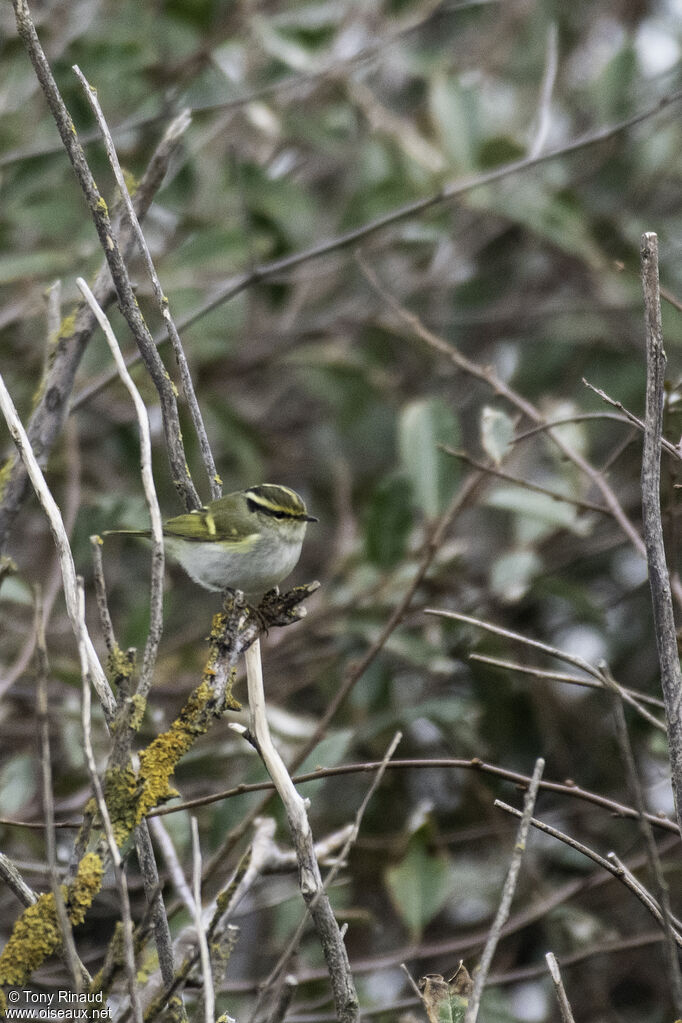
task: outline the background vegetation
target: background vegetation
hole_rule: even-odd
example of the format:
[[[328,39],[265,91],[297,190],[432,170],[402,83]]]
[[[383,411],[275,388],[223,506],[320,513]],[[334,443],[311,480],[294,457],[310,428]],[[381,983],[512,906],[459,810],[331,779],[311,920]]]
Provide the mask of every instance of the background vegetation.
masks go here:
[[[607,666],[621,685],[660,696],[645,563],[590,476],[542,431],[519,438],[538,423],[602,413],[561,425],[558,435],[609,487],[638,531],[640,436],[584,385],[583,378],[641,415],[644,397],[643,318],[637,254],[642,230],[659,233],[669,367],[667,434],[677,440],[682,231],[679,80],[680,4],[527,2],[170,2],[45,1],[33,11],[39,33],[103,194],[114,203],[112,177],[72,65],[77,63],[97,90],[130,180],[138,178],[172,115],[188,105],[193,120],[143,226],[182,336],[225,492],[262,481],[283,482],[300,491],[321,522],[311,529],[294,581],[322,580],[305,621],[264,641],[266,684],[278,746],[292,760],[358,662],[367,662],[306,766],[380,760],[396,730],[403,731],[398,758],[476,758],[528,776],[538,755],[546,758],[545,780],[573,782],[623,804],[634,805],[614,730],[611,694],[470,660],[473,652],[556,671],[558,661],[470,625],[424,615],[427,607],[467,613]],[[382,1021],[419,1009],[399,965],[405,960],[414,976],[476,965],[509,863],[517,822],[492,805],[495,798],[521,803],[511,783],[474,769],[412,767],[387,771],[331,896],[345,936],[363,1008]],[[558,842],[533,832],[481,1019],[544,1022],[560,1018],[543,955],[557,953],[576,1021],[662,1023],[674,1017],[658,926],[619,881]],[[26,422],[47,357],[44,290],[59,278],[64,314],[102,261],[99,243],[6,3],[0,10],[0,370]],[[34,498],[26,502],[5,547],[19,569],[0,590],[4,676],[0,721],[0,846],[36,890],[47,888],[44,831],[8,823],[43,820],[36,736],[33,585],[55,590],[54,543]],[[71,525],[76,566],[86,577],[89,623],[97,635],[88,536],[108,528],[144,525],[136,423],[99,333],[81,360],[69,424],[49,458],[48,479]],[[239,938],[218,996],[218,1007],[242,1020],[302,911],[294,873],[264,878],[241,911]],[[215,600],[171,567],[167,576],[164,637],[142,741],[169,723],[200,677]],[[89,791],[80,730],[80,668],[60,597],[47,629],[53,782],[58,820],[78,820]],[[613,849],[650,885],[638,825],[592,803],[546,790],[536,814],[605,855]],[[180,765],[175,782],[184,800],[265,778],[261,763],[224,723],[217,724]],[[120,645],[143,648],[148,618],[148,565],[143,548],[112,537],[103,550],[111,612]],[[244,794],[196,808],[210,891],[226,883],[240,850],[221,856],[226,835],[262,797]],[[367,774],[346,774],[306,784],[315,835],[321,838],[351,820],[370,784]],[[648,808],[672,814],[665,738],[630,708],[627,717]],[[294,967],[300,985],[287,1020],[329,1019],[324,966],[314,933],[307,931]],[[85,963],[96,971],[119,913],[112,881],[75,937]],[[639,123],[430,204],[445,188],[602,132],[645,113]],[[155,477],[165,513],[181,511],[168,472],[155,393],[139,367],[135,372],[156,430]],[[665,462],[664,480],[671,569],[679,568],[674,464]],[[660,830],[666,875],[679,913],[680,844]],[[188,814],[163,817],[183,865],[192,859]],[[145,274],[132,262],[139,303],[153,330],[161,329]],[[565,502],[474,467],[441,445],[567,498]],[[182,422],[196,484],[208,496],[189,416]],[[20,910],[13,894],[1,891],[0,929],[5,941]],[[35,978],[39,989],[64,986],[60,964],[50,961]],[[428,568],[390,634],[382,634],[428,557]],[[129,870],[134,918],[145,912],[133,857]],[[106,756],[107,732],[95,714],[96,750]],[[59,855],[69,856],[72,831],[58,831]],[[129,335],[111,311],[122,344]]]

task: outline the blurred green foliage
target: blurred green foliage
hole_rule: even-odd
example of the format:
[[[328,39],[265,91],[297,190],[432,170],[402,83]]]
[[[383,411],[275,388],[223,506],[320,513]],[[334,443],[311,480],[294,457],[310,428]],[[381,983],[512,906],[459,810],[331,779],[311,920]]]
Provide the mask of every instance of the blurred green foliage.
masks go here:
[[[530,154],[546,117],[545,152],[653,107],[679,89],[681,27],[673,4],[554,2],[307,2],[131,4],[99,0],[46,1],[34,10],[37,27],[101,188],[112,205],[112,178],[71,67],[76,62],[97,90],[126,170],[139,177],[172,114],[189,104],[193,121],[143,227],[175,317],[198,316],[182,335],[225,491],[267,480],[295,486],[317,516],[294,579],[323,581],[306,621],[265,642],[266,691],[277,709],[277,741],[287,757],[299,750],[351,668],[373,646],[417,573],[435,523],[457,494],[465,496],[406,612],[343,706],[307,767],[380,758],[397,727],[405,731],[398,757],[479,757],[527,774],[543,754],[548,779],[569,779],[629,803],[606,695],[467,660],[472,652],[556,670],[557,664],[478,630],[422,615],[425,606],[458,609],[607,664],[621,684],[659,694],[644,564],[610,516],[570,502],[603,502],[589,481],[543,432],[517,438],[534,425],[513,403],[427,345],[367,279],[364,262],[392,297],[444,341],[535,405],[548,421],[606,409],[583,377],[640,414],[643,407],[643,317],[638,272],[639,234],[652,229],[660,236],[662,282],[677,300],[682,294],[681,122],[678,102],[603,140],[411,215],[402,207],[437,195],[444,186]],[[520,801],[510,785],[474,771],[414,768],[388,773],[372,802],[335,900],[368,1010],[393,1005],[409,994],[398,966],[405,957],[413,974],[448,971],[462,956],[472,970],[505,877],[515,825],[492,806],[495,796]],[[43,292],[58,276],[65,315],[77,300],[76,276],[90,278],[102,260],[95,234],[6,4],[0,13],[0,368],[26,421],[48,348]],[[576,1019],[656,1023],[673,1017],[658,943],[600,954],[603,943],[651,931],[651,921],[631,895],[559,845],[531,836],[514,910],[545,907],[505,937],[495,969],[509,980],[488,995],[486,1020],[557,1019],[543,953],[581,956],[564,976]],[[87,579],[90,624],[101,648],[92,592],[88,535],[97,530],[143,524],[137,431],[126,392],[114,381],[79,406],[46,467],[60,506],[72,509],[74,558]],[[0,590],[2,661],[22,668],[2,700],[0,802],[7,817],[41,819],[35,756],[35,661],[19,661],[33,630],[29,585],[51,586],[53,543],[34,499],[27,501],[8,547],[21,573]],[[163,728],[199,679],[214,600],[170,566],[165,603],[165,635],[143,741]],[[51,730],[57,818],[77,818],[87,797],[87,778],[79,748],[77,655],[59,596],[48,629]],[[248,1011],[251,996],[238,981],[263,979],[300,912],[294,877],[268,878],[244,912],[240,942],[217,1005],[235,1015]],[[639,440],[625,424],[597,418],[562,426],[562,438],[603,474],[634,524],[639,522]],[[103,548],[110,606],[120,644],[143,647],[148,616],[148,556],[141,544],[111,539]],[[196,747],[175,779],[183,797],[205,795],[264,777],[259,763],[222,723]],[[538,811],[601,852],[640,853],[637,829],[588,804],[545,793]],[[365,774],[314,782],[312,822],[318,837],[352,819],[369,783]],[[666,751],[657,732],[633,714],[632,734],[650,807],[670,811]],[[43,833],[0,824],[2,846],[40,891],[47,887]],[[243,795],[198,810],[207,858],[258,797]],[[135,371],[154,429],[156,485],[166,514],[179,511],[167,470],[155,394],[139,368]],[[679,436],[680,311],[667,303],[663,314],[670,375],[669,436]],[[487,474],[475,481],[444,444],[568,498],[561,501]],[[258,269],[383,218],[386,226],[261,278]],[[299,958],[300,1010],[319,993],[319,947],[308,935]],[[111,367],[107,346],[95,335],[80,367],[75,396]],[[97,964],[117,912],[111,890],[84,941]],[[664,502],[673,570],[678,568],[675,466],[665,461]],[[153,329],[161,326],[142,267],[131,261],[140,306]],[[541,109],[541,87],[555,26],[558,69],[550,99]],[[183,428],[195,481],[208,494],[189,417],[183,407]],[[253,282],[232,299],[200,314],[232,282],[253,271]],[[181,817],[172,827],[184,863],[190,856]],[[5,937],[17,905],[2,891]],[[680,892],[679,859],[668,863],[670,890]],[[99,715],[94,726],[102,757],[109,746]],[[131,352],[129,336],[112,309],[121,345]],[[223,884],[235,862],[228,859],[212,881]],[[539,967],[523,987],[512,971]],[[69,832],[59,832],[60,857],[69,856]],[[552,898],[575,881],[568,903]],[[133,890],[136,918],[144,900]]]

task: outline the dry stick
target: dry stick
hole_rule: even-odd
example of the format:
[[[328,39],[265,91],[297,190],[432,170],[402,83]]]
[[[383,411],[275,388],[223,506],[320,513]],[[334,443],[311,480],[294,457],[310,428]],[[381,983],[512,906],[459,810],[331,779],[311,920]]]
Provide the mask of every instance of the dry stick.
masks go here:
[[[582,500],[559,492],[527,480],[522,479],[493,465],[487,465],[470,456],[466,451],[455,449],[442,443],[439,448],[449,455],[484,473],[509,482],[518,487],[538,493],[548,497],[555,501],[569,504],[579,509],[597,512],[602,514],[611,515],[610,509],[592,502]]]
[[[0,879],[14,894],[24,907],[28,907],[34,905],[37,900],[36,894],[24,880],[21,875],[18,868],[5,854],[0,852]]]
[[[555,956],[552,952],[548,952],[545,957],[552,981],[554,985],[561,1014],[562,1023],[575,1023],[571,1008],[562,981],[558,963]]]
[[[65,492],[63,516],[67,536],[71,537],[80,506],[80,461],[75,426],[68,424],[65,431],[66,441],[66,458],[68,465],[67,487]],[[0,682],[0,699],[24,673],[34,653],[36,636],[33,630],[17,657]],[[58,595],[62,587],[62,580],[59,559],[55,556],[43,589],[43,617],[47,626]],[[25,470],[21,457],[17,454],[17,462],[25,474]],[[10,480],[13,476],[11,471]]]
[[[189,407],[209,483],[212,499],[219,498],[222,492],[218,475],[181,340],[170,310],[169,302],[163,291],[123,175],[111,134],[97,98],[97,92],[88,82],[78,66],[74,65],[72,69],[83,86],[85,95],[96,118],[110,163],[152,286],[153,292],[166,327],[178,365],[184,394]],[[121,375],[121,368],[117,359],[117,367]]]
[[[78,367],[96,324],[94,317],[84,302],[62,323],[61,332],[39,389],[40,396],[28,422],[27,431],[39,463],[46,460],[63,427],[69,408],[69,399]],[[140,182],[134,201],[139,217],[144,216],[161,184],[179,140],[190,121],[184,114],[173,121],[159,143]],[[0,550],[6,543],[10,529],[28,493],[29,481],[21,459],[17,457],[9,472],[0,503]],[[92,289],[100,305],[106,307],[115,295],[107,265],[105,261],[96,276]],[[120,230],[122,250],[126,256],[132,244],[132,235],[126,224],[122,224]],[[118,378],[114,369],[113,379]]]
[[[678,1015],[682,1014],[682,980],[678,958],[672,934],[669,888],[662,869],[660,858],[651,826],[644,815],[646,807],[622,704],[616,694],[613,708],[616,727],[616,735],[625,767],[632,799],[639,812],[639,826],[644,838],[650,872],[654,881],[657,896],[662,912],[666,937],[665,950],[666,969],[674,1002]]]
[[[682,678],[660,512],[660,448],[661,444],[666,360],[663,345],[658,277],[658,238],[653,232],[642,235],[641,260],[645,310],[647,368],[645,427],[641,477],[643,520],[656,638],[668,727],[668,745],[671,767],[671,777],[678,823],[682,825]]]
[[[184,449],[176,399],[172,384],[139,308],[105,202],[95,183],[73,123],[59,91],[34,27],[26,0],[13,0],[18,33],[26,48],[84,195],[98,234],[117,294],[119,307],[136,341],[160,399],[165,437],[173,481],[187,510],[199,507],[201,503],[190,475]]]
[[[99,814],[101,818],[105,833],[119,895],[123,936],[123,946],[131,1007],[136,1023],[142,1023],[142,1013],[138,990],[133,943],[133,928],[127,884],[121,858],[97,769],[91,738],[91,700],[89,678],[89,666],[86,643],[88,636],[85,620],[84,607],[84,593],[81,579],[79,579],[78,596],[78,608],[80,624],[79,650],[82,680],[82,700],[81,715],[85,758],[92,785]]]
[[[163,630],[163,598],[164,564],[163,523],[153,477],[151,432],[147,410],[137,388],[125,366],[121,351],[108,319],[97,303],[89,287],[82,278],[77,278],[77,285],[96,318],[104,334],[121,379],[131,397],[137,417],[140,441],[141,478],[151,523],[152,559],[150,594],[150,620],[137,694],[146,699],[151,685],[155,663]]]
[[[173,885],[179,898],[191,915],[194,911],[194,901],[192,892],[187,882],[172,840],[162,821],[156,818],[149,821],[150,830],[160,849]]]
[[[116,710],[116,703],[90,637],[87,633],[82,637],[79,610],[78,585],[73,557],[61,514],[42,473],[3,379],[0,374],[0,407],[13,440],[26,467],[30,479],[39,501],[48,519],[58,553],[68,616],[77,641],[83,643],[88,665],[88,671],[108,719],[112,720]]]
[[[510,439],[509,444],[515,444],[536,435],[541,432],[563,425],[592,420],[608,420],[620,423],[628,423],[629,419],[626,416],[613,413],[599,412],[591,412],[589,413],[578,413],[574,415],[557,418],[535,426],[531,428],[518,433]]]
[[[600,397],[603,401],[619,409],[623,414],[622,419],[636,427],[640,432],[644,433],[646,428],[645,424],[642,420],[629,410],[619,401],[610,397],[604,390],[595,386],[584,378],[582,383]],[[661,437],[660,443],[662,449],[679,461],[682,455],[678,447],[665,438]]]
[[[416,759],[394,760],[387,764],[387,770],[444,769],[474,770],[508,781],[525,789],[530,783],[530,777],[483,761],[476,757],[471,759],[441,758],[422,760]],[[638,819],[640,813],[633,808],[572,783],[550,782],[542,779],[539,787],[544,790],[584,800],[607,810],[614,815],[626,819]],[[150,818],[162,816],[253,792],[273,790],[272,782],[242,783],[231,789],[186,801],[169,807],[157,807],[148,814]],[[382,762],[368,762],[342,765],[318,770],[294,777],[293,781],[296,785],[351,773],[365,773],[375,771]],[[647,813],[646,818],[653,826],[680,836],[676,822],[663,815]],[[43,827],[43,823],[26,823],[2,818],[0,823],[39,828]],[[56,826],[79,827],[79,822],[65,822]]]
[[[316,928],[327,964],[339,1023],[355,1023],[359,1016],[358,1001],[342,936],[323,885],[304,801],[297,791],[271,739],[266,715],[260,654],[260,644],[257,639],[245,652],[250,724],[259,752],[285,807],[299,868],[299,886]]]
[[[193,866],[192,873],[193,882],[192,889],[193,916],[200,956],[204,1001],[204,1023],[214,1023],[215,1005],[215,995],[213,987],[212,971],[208,943],[202,917],[201,898],[201,879],[202,875],[201,860],[201,852],[197,819],[192,816],[191,821],[192,849],[193,853],[192,862]]]
[[[604,689],[604,684],[591,679],[581,678],[568,673],[559,672],[523,664],[492,656],[475,653],[468,654],[468,660],[482,663],[549,681],[553,681],[596,689]],[[658,698],[628,687],[622,687],[632,698],[642,703],[664,709],[664,702]]]
[[[45,834],[47,857],[51,888],[54,900],[56,917],[61,937],[62,953],[76,992],[81,992],[90,979],[86,969],[78,958],[71,924],[66,909],[58,872],[54,818],[54,803],[52,781],[47,684],[49,669],[42,602],[39,588],[36,588],[35,623],[37,666],[36,714],[38,727],[41,757],[42,807],[46,825]]]
[[[381,781],[397,747],[402,739],[402,732],[396,732],[391,742],[355,815],[353,823],[350,827],[334,863],[323,882],[324,889],[328,890],[333,883],[342,865],[346,862],[350,850],[357,840],[364,815],[369,804]],[[299,924],[273,969],[262,986],[262,992],[254,1013],[254,1018],[268,991],[289,966],[302,938],[307,918],[306,914]],[[316,855],[320,858],[316,848]]]
[[[113,624],[109,610],[107,597],[102,554],[102,539],[97,535],[90,536],[91,551],[93,562],[93,578],[96,600],[100,622],[100,626],[107,650],[109,655],[113,654],[117,646]]]
[[[623,883],[637,898],[660,925],[664,924],[662,914],[655,900],[634,878],[631,872],[612,854],[608,857],[604,857],[577,840],[540,820],[532,818],[530,822],[535,828],[555,838],[590,859]],[[517,817],[521,816],[520,811],[497,799],[494,804],[501,809]],[[673,937],[677,945],[682,949],[682,934],[673,928]]]
[[[396,759],[386,765],[386,770],[432,770],[437,769],[472,770],[508,781],[524,789],[530,784],[530,777],[483,761],[477,757],[470,759],[445,758],[421,759]],[[606,810],[616,817],[637,820],[640,815],[636,809],[570,782],[563,783],[541,780],[540,789],[583,800]],[[269,781],[253,783],[242,783],[233,788],[168,806],[154,808],[147,816],[151,819],[237,797],[254,792],[274,792],[274,785]],[[291,779],[295,785],[348,774],[373,772],[380,767],[381,762],[372,761],[340,765],[295,776]],[[676,822],[661,814],[647,812],[645,816],[650,825],[678,836],[680,832]],[[2,817],[0,825],[39,830],[45,826],[43,821],[23,821]],[[82,820],[56,822],[55,827],[77,829],[81,826]]]
[[[530,823],[545,763],[542,758],[537,758],[531,782],[524,798],[524,807],[513,854],[505,882],[498,910],[474,976],[474,984],[464,1019],[464,1023],[476,1023],[478,1016],[483,989],[487,979],[494,954],[504,926],[508,919],[523,856],[525,852]]]
[[[356,245],[378,232],[402,221],[416,216],[440,204],[454,200],[469,192],[557,159],[579,152],[583,149],[606,141],[655,116],[667,107],[682,100],[682,90],[663,98],[632,117],[585,135],[564,146],[545,153],[504,164],[476,177],[453,182],[434,194],[414,201],[389,212],[357,228],[306,249],[259,266],[232,279],[212,297],[179,322],[180,329],[188,328],[212,311],[253,285],[272,278],[307,262]],[[83,389],[75,398],[73,407],[79,407],[116,378],[112,374]],[[138,361],[139,356],[135,356],[133,361]]]
[[[665,725],[640,704],[631,692],[611,678],[607,681],[602,669],[591,664],[578,655],[574,655],[545,643],[535,640],[489,622],[456,612],[436,609],[425,609],[424,613],[459,621],[479,627],[491,633],[520,643],[543,652],[578,667],[600,683],[603,689],[616,688],[621,698],[635,709],[642,717],[659,730],[665,731]]]

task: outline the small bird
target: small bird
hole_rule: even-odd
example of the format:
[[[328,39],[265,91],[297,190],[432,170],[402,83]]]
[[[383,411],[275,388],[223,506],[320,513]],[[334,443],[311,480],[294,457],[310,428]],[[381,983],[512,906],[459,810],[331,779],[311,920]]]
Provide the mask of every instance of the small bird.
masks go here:
[[[251,599],[259,597],[287,577],[298,562],[308,522],[319,521],[308,513],[304,501],[295,491],[283,485],[263,484],[231,493],[211,502],[200,509],[173,517],[165,522],[163,528],[165,550],[180,564],[191,578],[204,588],[215,591],[240,590]],[[110,530],[105,535],[117,534],[150,537],[150,530]]]

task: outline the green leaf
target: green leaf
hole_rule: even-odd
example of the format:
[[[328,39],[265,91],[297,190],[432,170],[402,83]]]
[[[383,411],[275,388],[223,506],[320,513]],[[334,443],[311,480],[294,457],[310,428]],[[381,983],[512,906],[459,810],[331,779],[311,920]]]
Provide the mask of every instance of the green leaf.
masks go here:
[[[486,504],[490,507],[507,510],[517,515],[517,535],[519,540],[527,543],[532,539],[537,539],[557,529],[568,529],[580,536],[586,535],[590,527],[590,519],[584,515],[579,516],[575,506],[547,495],[512,485],[496,487],[486,498]],[[561,485],[561,481],[548,481],[558,491]]]
[[[435,75],[429,94],[429,105],[432,120],[441,144],[447,155],[451,171],[463,173],[475,169],[477,164],[476,153],[478,146],[477,112],[473,90],[464,88],[457,78]]]
[[[395,475],[382,480],[373,495],[366,523],[366,552],[370,561],[382,568],[393,568],[404,556],[408,537],[413,522],[412,505],[412,488],[409,480],[404,475]]]
[[[452,892],[452,876],[449,862],[443,854],[428,851],[426,838],[423,829],[413,835],[408,845],[407,852],[401,863],[386,870],[386,882],[397,911],[409,929],[413,940],[418,940],[424,928],[445,904]]]
[[[481,412],[481,442],[483,449],[498,467],[510,449],[510,445],[514,432],[514,425],[512,419],[503,411],[486,405]]]
[[[506,601],[511,602],[520,600],[526,593],[536,575],[542,568],[542,562],[539,556],[532,550],[515,550],[503,555],[494,561],[490,575],[491,587],[496,594]]]
[[[452,459],[439,450],[439,445],[457,446],[459,437],[458,421],[449,406],[441,398],[416,399],[403,409],[399,423],[399,449],[402,468],[411,480],[415,501],[428,518],[433,519],[443,511],[454,490],[459,472]]]

